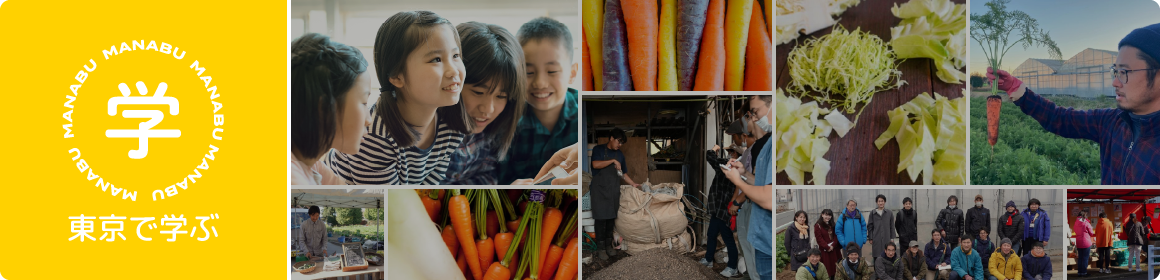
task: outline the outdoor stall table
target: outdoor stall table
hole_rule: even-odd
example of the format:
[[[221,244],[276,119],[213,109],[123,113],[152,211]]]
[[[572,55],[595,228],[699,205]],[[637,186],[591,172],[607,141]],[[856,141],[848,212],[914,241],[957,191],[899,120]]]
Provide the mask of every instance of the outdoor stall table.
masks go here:
[[[312,271],[305,274],[294,271],[291,267],[291,279],[336,279],[359,280],[376,280],[385,279],[384,273],[385,271],[384,266],[369,266],[366,270],[361,270],[346,272],[340,270],[330,271],[322,271],[326,267],[321,263],[316,263],[316,265],[321,266]],[[289,265],[293,265],[292,261]]]

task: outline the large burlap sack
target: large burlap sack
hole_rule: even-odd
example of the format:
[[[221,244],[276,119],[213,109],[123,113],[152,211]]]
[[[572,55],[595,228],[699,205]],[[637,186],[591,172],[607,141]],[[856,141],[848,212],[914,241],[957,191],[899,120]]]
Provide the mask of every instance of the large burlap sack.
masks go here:
[[[681,253],[692,252],[694,248],[693,245],[695,242],[692,235],[687,231],[683,231],[679,234],[665,239],[658,243],[654,243],[650,242],[646,243],[638,243],[628,240],[624,240],[621,244],[621,249],[625,250],[628,254],[632,255],[655,248],[664,248]]]
[[[667,239],[682,233],[689,224],[684,214],[684,205],[681,200],[683,196],[683,184],[675,183],[654,184],[653,189],[671,187],[676,190],[676,195],[647,193],[629,185],[622,185],[618,216],[615,222],[615,230],[624,240],[636,243],[643,243],[658,244]]]

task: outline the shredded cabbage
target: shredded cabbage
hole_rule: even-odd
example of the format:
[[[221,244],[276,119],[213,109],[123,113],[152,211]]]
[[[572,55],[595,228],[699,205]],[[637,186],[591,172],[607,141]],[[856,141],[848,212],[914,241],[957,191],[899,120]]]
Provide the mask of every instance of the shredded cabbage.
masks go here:
[[[907,171],[912,181],[917,182],[919,175],[923,175],[923,184],[965,185],[967,164],[966,145],[967,125],[964,120],[966,115],[966,98],[949,99],[937,93],[932,96],[925,92],[909,102],[888,112],[890,126],[874,143],[880,151],[892,138],[899,144],[900,158],[897,172]]]
[[[777,127],[775,132],[776,146],[776,173],[785,172],[791,183],[798,185],[807,183],[804,179],[806,171],[812,174],[812,182],[817,185],[825,185],[827,175],[830,169],[830,162],[823,157],[830,149],[829,135],[836,131],[841,138],[849,129],[850,121],[843,115],[835,111],[819,107],[817,102],[812,101],[804,104],[799,98],[788,96],[779,88],[776,95],[776,121]]]
[[[864,32],[859,29],[851,32],[839,26],[835,26],[830,34],[807,40],[789,53],[788,60],[791,81],[786,91],[804,97],[830,104],[832,109],[849,114],[854,114],[858,105],[870,103],[873,93],[898,88],[906,83],[900,79],[901,71],[896,69],[897,65],[895,54],[878,36]],[[858,117],[854,116],[856,125]]]
[[[912,0],[900,6],[896,4],[891,10],[895,16],[902,19],[898,26],[891,28],[892,45],[899,59],[916,58],[929,58],[934,60],[937,68],[936,75],[945,83],[960,84],[966,80],[966,72],[959,70],[965,67],[965,59],[967,54],[966,25],[966,7],[962,4],[955,4],[948,0]]]
[[[777,0],[775,12],[777,17],[775,29],[775,41],[777,45],[788,43],[803,34],[809,34],[833,25],[837,22],[830,16],[837,16],[848,8],[858,4],[862,0],[825,0],[821,1],[791,0]]]

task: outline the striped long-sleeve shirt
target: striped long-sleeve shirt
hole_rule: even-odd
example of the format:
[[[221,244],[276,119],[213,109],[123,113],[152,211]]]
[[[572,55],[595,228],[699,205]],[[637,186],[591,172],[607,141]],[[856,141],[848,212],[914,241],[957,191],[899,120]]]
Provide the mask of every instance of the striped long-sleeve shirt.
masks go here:
[[[332,149],[322,160],[334,173],[352,184],[387,185],[436,185],[445,180],[445,175],[452,155],[461,144],[465,135],[453,130],[441,117],[438,121],[435,138],[432,145],[424,150],[413,146],[401,148],[387,130],[381,118],[372,107],[371,114],[374,118],[369,132],[363,137],[358,154],[348,155]]]
[[[1046,131],[1068,138],[1089,139],[1099,144],[1100,149],[1102,184],[1119,185],[1160,185],[1160,113],[1132,117],[1130,112],[1118,109],[1079,110],[1061,107],[1027,89],[1024,95],[1014,102],[1026,114],[1038,121]]]

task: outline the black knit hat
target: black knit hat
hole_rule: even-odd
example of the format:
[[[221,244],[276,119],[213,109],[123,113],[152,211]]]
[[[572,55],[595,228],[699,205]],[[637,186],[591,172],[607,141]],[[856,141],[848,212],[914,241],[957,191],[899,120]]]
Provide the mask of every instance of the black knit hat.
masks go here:
[[[1160,60],[1160,23],[1159,23],[1135,29],[1131,32],[1118,43],[1118,48],[1128,45],[1132,46],[1156,60]]]

